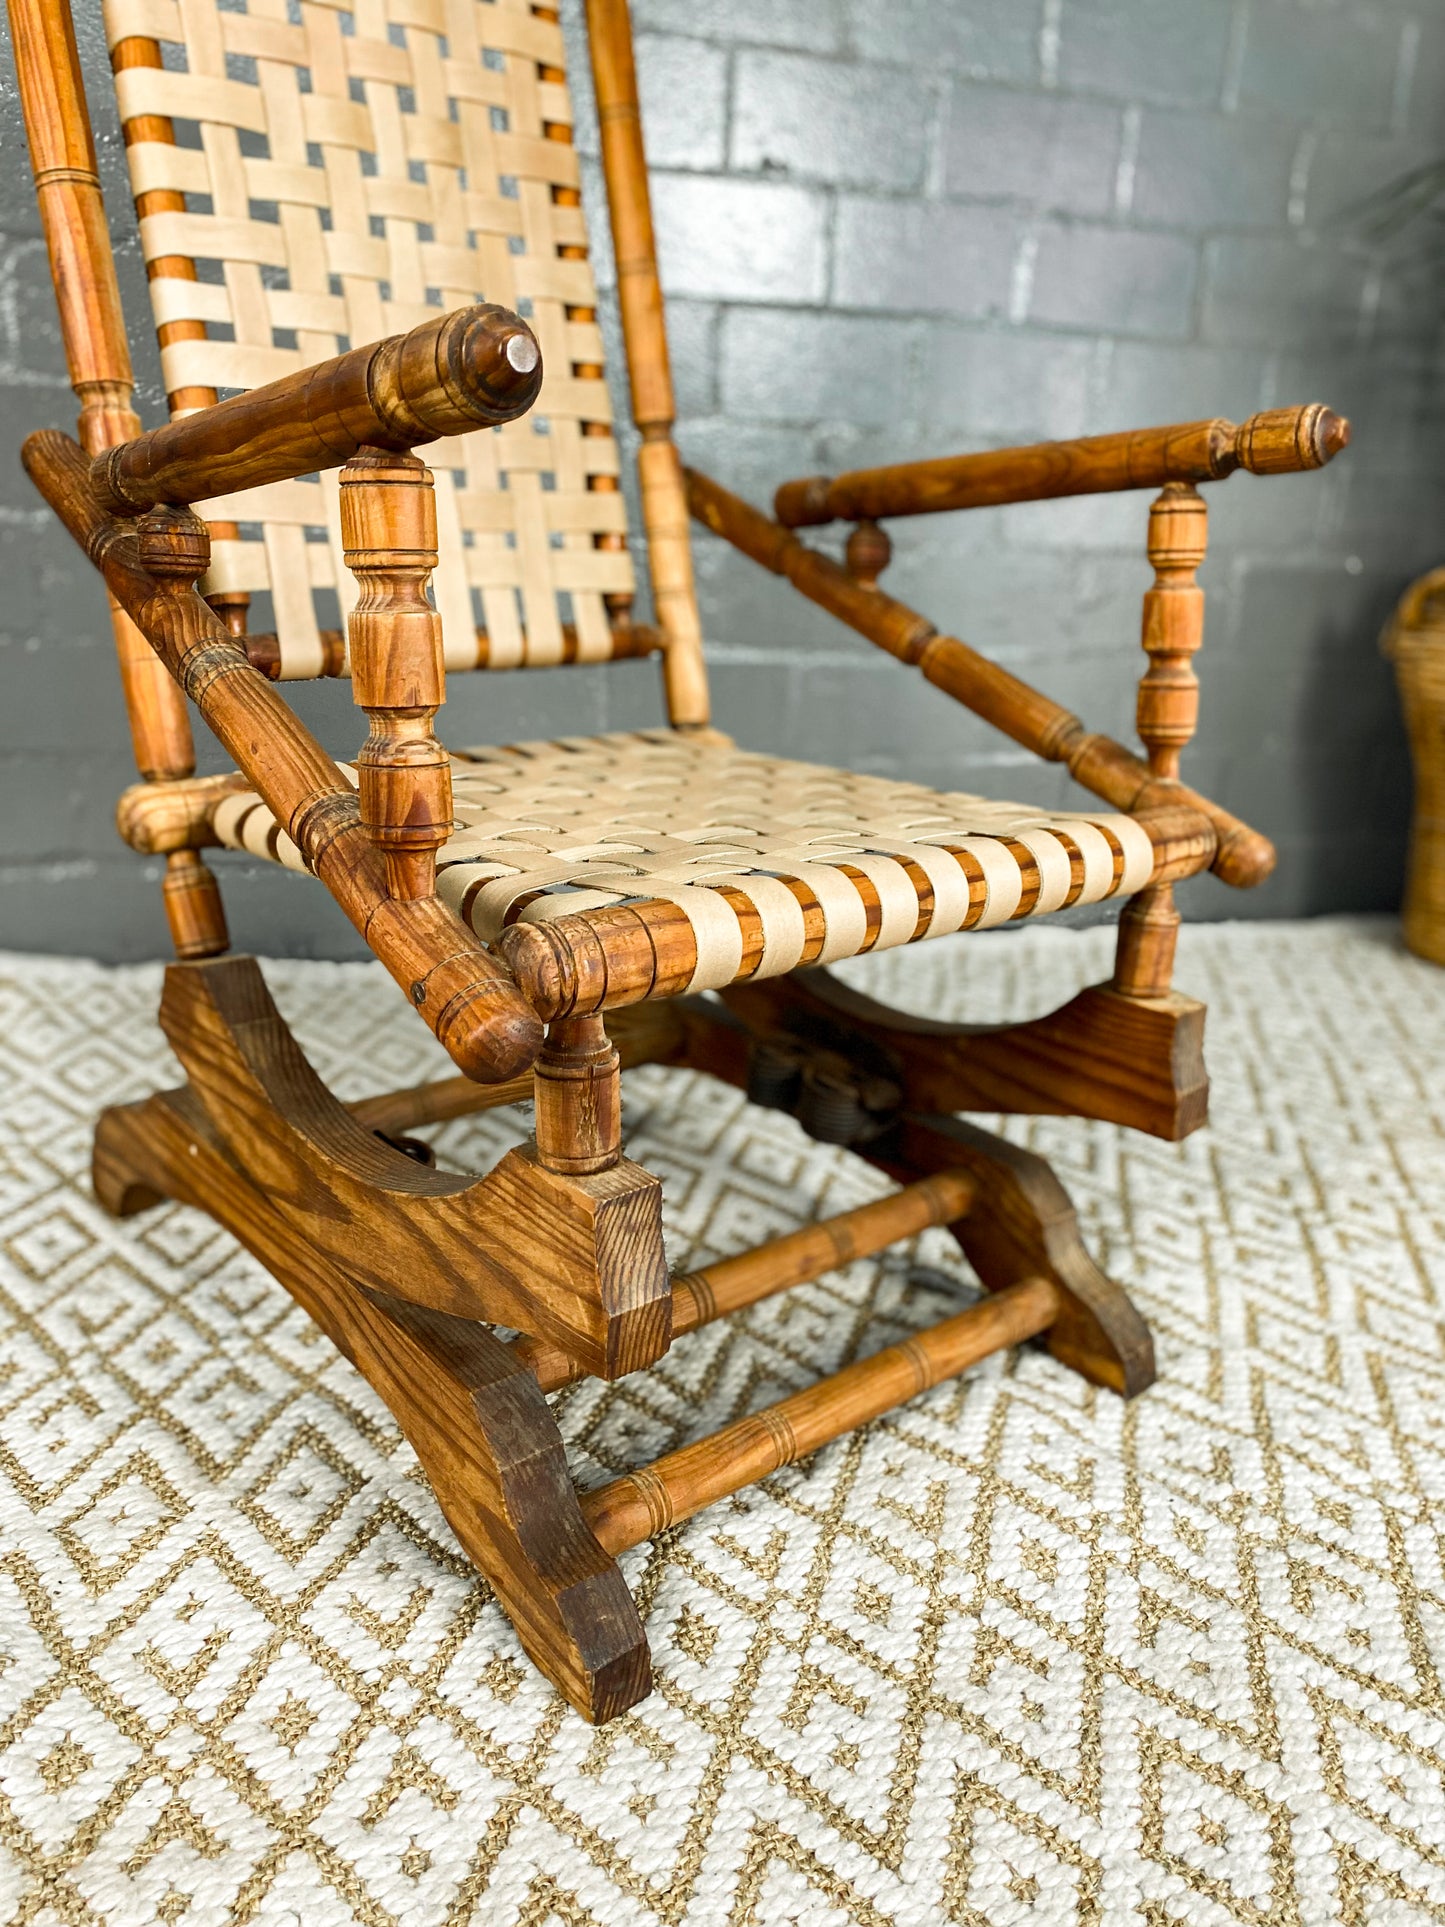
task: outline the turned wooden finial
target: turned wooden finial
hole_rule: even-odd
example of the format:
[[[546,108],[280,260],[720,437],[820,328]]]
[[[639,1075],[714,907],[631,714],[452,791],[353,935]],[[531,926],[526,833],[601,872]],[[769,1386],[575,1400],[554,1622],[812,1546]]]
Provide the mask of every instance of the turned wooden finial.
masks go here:
[[[148,573],[162,580],[188,585],[195,583],[210,568],[210,532],[205,522],[188,507],[163,505],[151,509],[136,523],[139,560]]]
[[[1204,594],[1194,578],[1207,550],[1207,507],[1193,484],[1175,482],[1167,484],[1150,509],[1148,554],[1156,579],[1143,598],[1142,645],[1150,660],[1138,690],[1137,727],[1155,776],[1177,781],[1181,754],[1197,727],[1199,687],[1192,661],[1203,640]],[[1127,996],[1156,997],[1169,993],[1180,919],[1170,883],[1144,890],[1125,907],[1119,925],[1114,988]]]
[[[860,585],[872,589],[891,560],[893,547],[890,536],[876,521],[865,519],[856,523],[849,535],[845,549],[845,561],[849,572]]]
[[[1258,412],[1234,430],[1231,465],[1259,475],[1294,473],[1323,467],[1351,441],[1350,421],[1322,403],[1313,403],[1301,408],[1282,408]]]
[[[436,852],[450,832],[452,809],[450,759],[432,730],[436,711],[445,698],[440,618],[425,597],[427,580],[437,561],[435,500],[431,472],[416,455],[364,448],[344,467],[340,475],[341,521],[346,564],[357,578],[362,593],[349,618],[353,696],[369,717],[369,735],[357,759],[362,823],[385,860],[390,893],[394,898],[417,899],[434,895]]]

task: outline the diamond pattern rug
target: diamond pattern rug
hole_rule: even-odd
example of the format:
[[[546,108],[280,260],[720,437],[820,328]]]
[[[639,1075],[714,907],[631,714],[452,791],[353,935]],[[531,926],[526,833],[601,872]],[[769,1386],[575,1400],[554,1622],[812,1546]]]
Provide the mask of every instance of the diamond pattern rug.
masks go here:
[[[1383,922],[1190,928],[1179,978],[1209,1001],[1214,1124],[1180,1147],[1077,1121],[1008,1121],[1005,1131],[1053,1160],[1103,1264],[1130,1286],[1157,1334],[1160,1382],[1128,1409],[1033,1352],[1002,1357],[627,1557],[658,1671],[654,1697],[612,1728],[589,1730],[541,1681],[456,1547],[387,1411],[262,1271],[200,1216],[169,1206],[119,1226],[96,1209],[85,1176],[94,1111],[175,1079],[154,1018],[160,971],[0,958],[0,1919],[41,1923],[565,1927],[1081,1923],[1422,1926],[1445,1918],[1445,975],[1406,957]],[[699,1435],[939,1316],[972,1288],[955,1246],[937,1232],[689,1338],[636,1382],[574,1387],[556,1400],[575,1470],[589,1485]],[[877,1174],[700,1076],[649,1068],[626,1080],[629,1146],[663,1175],[671,1258],[695,1264],[879,1194]],[[920,1009],[984,1019],[1032,1014],[1108,971],[1109,932],[1045,930],[946,940],[848,967],[856,982]],[[267,976],[321,1071],[345,1097],[445,1070],[434,1043],[376,968],[287,962]],[[482,1163],[527,1128],[510,1112],[444,1129],[443,1161]]]

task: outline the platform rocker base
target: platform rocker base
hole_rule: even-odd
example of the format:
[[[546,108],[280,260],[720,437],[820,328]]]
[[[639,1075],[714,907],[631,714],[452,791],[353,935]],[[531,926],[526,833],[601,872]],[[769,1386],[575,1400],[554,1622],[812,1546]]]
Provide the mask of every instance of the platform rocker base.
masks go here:
[[[1131,1397],[1153,1380],[1152,1341],[1137,1311],[1085,1252],[1068,1198],[1044,1160],[951,1117],[902,1107],[916,1022],[873,1005],[846,1013],[864,1044],[862,1059],[838,1048],[840,1008],[826,983],[784,1009],[765,985],[722,1004],[698,999],[614,1013],[609,1025],[623,1061],[688,1064],[748,1087],[826,1140],[849,1143],[903,1187],[886,1198],[675,1281],[664,1270],[658,1180],[625,1159],[595,1175],[559,1175],[531,1147],[509,1152],[488,1175],[472,1179],[429,1169],[423,1146],[396,1143],[406,1128],[525,1096],[526,1089],[449,1080],[345,1107],[319,1081],[275,1008],[252,958],[171,965],[160,1016],[188,1083],[100,1117],[93,1160],[96,1197],[120,1217],[171,1199],[206,1210],[274,1275],[383,1397],[415,1451],[459,1542],[495,1591],[532,1660],[590,1722],[609,1721],[646,1696],[651,1684],[647,1638],[614,1556],[1007,1346],[1032,1338],[1090,1381]],[[988,1292],[963,1312],[585,1496],[575,1491],[546,1391],[586,1374],[615,1378],[657,1359],[675,1336],[936,1224],[952,1230]],[[492,1323],[528,1334],[504,1343]]]

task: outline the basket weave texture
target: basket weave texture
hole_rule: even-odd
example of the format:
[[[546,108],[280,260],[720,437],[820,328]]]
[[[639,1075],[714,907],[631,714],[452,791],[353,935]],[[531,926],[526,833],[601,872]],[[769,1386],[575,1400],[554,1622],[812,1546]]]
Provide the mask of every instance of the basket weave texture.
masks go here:
[[[1445,568],[1422,576],[1407,590],[1385,632],[1381,645],[1394,664],[1414,766],[1415,795],[1403,916],[1403,935],[1409,950],[1428,960],[1445,965]]]

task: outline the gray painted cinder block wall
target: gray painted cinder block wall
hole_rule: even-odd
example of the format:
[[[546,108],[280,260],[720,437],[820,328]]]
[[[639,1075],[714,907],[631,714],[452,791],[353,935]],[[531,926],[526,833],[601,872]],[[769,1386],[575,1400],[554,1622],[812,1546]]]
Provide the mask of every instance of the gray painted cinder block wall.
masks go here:
[[[1443,559],[1440,274],[1409,244],[1379,249],[1338,217],[1364,193],[1445,146],[1445,8],[1417,0],[633,0],[685,455],[761,503],[790,474],[1323,398],[1353,415],[1356,444],[1325,476],[1233,481],[1214,492],[1203,720],[1188,774],[1279,841],[1280,872],[1262,891],[1239,897],[1206,879],[1188,887],[1192,915],[1299,914],[1396,902],[1408,800],[1404,743],[1375,636],[1404,582]],[[165,952],[157,894],[111,831],[112,802],[131,770],[98,586],[6,460],[0,463],[0,944],[123,957]],[[697,556],[719,721],[753,746],[1050,804],[1079,800],[1067,784],[722,546],[700,535]],[[1130,736],[1147,497],[1134,494],[898,524],[890,587],[1107,729]],[[72,419],[7,54],[0,123],[0,438],[10,450],[32,426]],[[612,669],[454,679],[445,728],[460,743],[656,721],[656,669],[628,663]],[[270,953],[356,954],[353,935],[321,892],[279,873],[222,859],[236,942]],[[76,0],[111,213],[130,312],[145,314],[142,271],[106,77],[97,0]],[[362,733],[345,685],[294,688],[298,708],[341,753]],[[573,0],[569,9],[584,153],[596,152]],[[162,412],[155,354],[137,354],[146,420]],[[594,177],[592,202],[603,290],[612,280]]]

